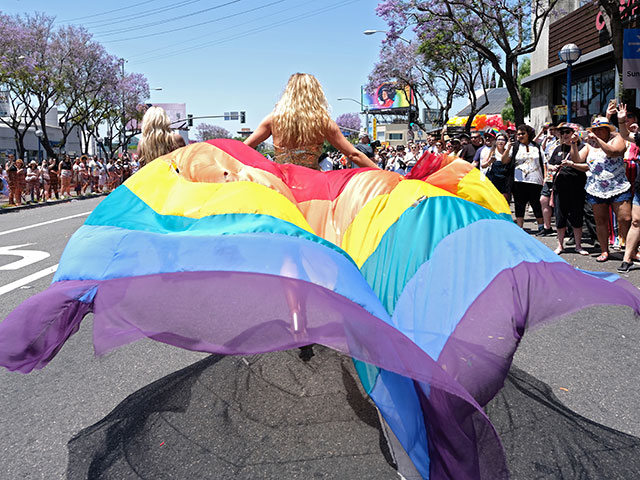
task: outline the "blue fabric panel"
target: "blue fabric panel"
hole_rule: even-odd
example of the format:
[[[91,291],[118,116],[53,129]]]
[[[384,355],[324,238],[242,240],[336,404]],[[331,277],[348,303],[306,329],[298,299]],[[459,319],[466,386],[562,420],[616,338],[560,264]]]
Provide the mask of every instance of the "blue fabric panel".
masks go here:
[[[371,397],[418,470],[425,479],[429,479],[429,467],[430,463],[428,451],[428,442],[423,413],[415,388],[413,380],[395,373],[380,368],[378,377],[373,389],[370,394]]]
[[[495,219],[508,224],[502,217],[480,206],[456,197],[432,197],[423,201],[416,206],[408,208],[392,226],[387,230],[378,246],[361,267],[361,271],[378,296],[389,313],[393,312],[396,303],[406,284],[424,262],[429,259],[433,251],[446,236],[465,226],[482,219]],[[464,248],[469,249],[472,243]],[[474,245],[474,251],[478,251]]]
[[[270,233],[239,234],[235,235],[195,236],[180,234],[171,235],[127,230],[118,227],[83,225],[71,238],[63,254],[54,282],[64,280],[98,280],[183,271],[237,271],[276,275],[308,281],[338,293],[360,305],[368,311],[388,323],[389,317],[377,298],[356,267],[349,259],[334,250],[323,245],[303,238]]]
[[[432,253],[431,259],[422,264],[414,276],[410,279],[396,304],[391,324],[410,338],[436,361],[444,345],[469,307],[500,272],[524,262],[566,263],[543,244],[523,231],[513,223],[496,220],[480,220],[454,232],[442,240]],[[501,245],[497,250],[494,245]]]
[[[331,248],[351,259],[349,255],[336,245],[322,238],[291,223],[273,216],[258,214],[223,214],[207,216],[199,219],[173,215],[162,215],[156,212],[125,186],[123,185],[110,194],[94,211],[88,218],[84,225],[93,225],[114,226],[132,230],[139,230],[158,233],[180,233],[192,235],[214,235],[259,232],[266,232],[279,233],[306,238]]]

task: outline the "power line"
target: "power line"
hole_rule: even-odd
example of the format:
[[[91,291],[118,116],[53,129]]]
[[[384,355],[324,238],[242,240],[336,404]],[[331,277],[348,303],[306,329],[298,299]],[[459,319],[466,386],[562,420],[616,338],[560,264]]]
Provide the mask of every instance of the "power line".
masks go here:
[[[154,33],[121,39],[108,41],[108,43],[113,43],[134,40],[165,34],[192,28],[224,20],[262,9],[280,3],[284,2],[286,0],[277,0],[262,6],[257,7],[234,14],[199,23],[173,29]],[[238,1],[240,0],[233,0]]]
[[[101,28],[113,24],[131,21],[139,18],[152,16],[161,13],[202,1],[203,0],[185,0],[183,2],[155,9],[144,11],[134,15],[124,15],[105,20],[99,20],[91,22],[85,22],[82,24],[86,27],[91,26],[91,28]]]
[[[198,11],[168,19],[156,21],[146,24],[140,25],[136,25],[133,27],[129,27],[103,32],[96,32],[95,36],[110,36],[131,31],[133,28],[137,31],[143,29],[152,27],[158,25],[179,20],[221,8],[241,1],[243,0],[232,0],[225,3],[212,7]]]
[[[339,8],[359,1],[361,0],[350,0],[335,3],[331,5],[286,19],[239,33],[237,35],[194,46],[188,46],[190,52],[199,49],[217,45],[242,38],[271,29],[320,14],[335,8]],[[131,63],[141,64],[182,54],[184,49],[167,53]]]
[[[140,2],[129,6],[116,9],[96,14],[88,15],[89,16],[78,17],[73,19],[61,21],[60,23],[71,23],[80,20],[88,18],[93,18],[93,17],[105,15],[132,8],[145,4],[152,3],[158,0],[145,0],[147,1]]]
[[[293,6],[267,14],[261,16],[250,20],[243,20],[242,25],[258,22],[271,17],[285,13],[290,13],[292,10],[301,8],[309,4],[317,2],[315,0],[309,0],[302,3],[298,3]],[[133,61],[134,59],[139,58],[143,59],[151,54],[155,57],[159,51],[163,51],[169,48],[174,48],[176,44],[173,42],[171,43],[154,49],[129,56],[128,59]],[[206,37],[210,37],[209,33],[181,40],[182,45],[189,45],[189,48],[198,48],[199,44],[193,45],[192,43]],[[239,26],[237,23],[228,27],[217,29],[215,33],[220,33],[231,30],[236,30]]]

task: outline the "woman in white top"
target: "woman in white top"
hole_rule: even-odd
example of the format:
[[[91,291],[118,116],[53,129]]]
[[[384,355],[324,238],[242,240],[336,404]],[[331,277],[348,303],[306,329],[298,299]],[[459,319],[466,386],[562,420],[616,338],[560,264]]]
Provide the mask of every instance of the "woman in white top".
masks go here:
[[[535,132],[532,127],[523,124],[518,127],[516,135],[517,143],[510,140],[502,157],[502,163],[506,165],[514,161],[514,183],[512,189],[515,209],[516,223],[522,228],[527,202],[531,205],[538,224],[538,232],[543,232],[543,219],[540,195],[542,189],[544,176],[544,165],[543,154],[539,146],[533,140]]]

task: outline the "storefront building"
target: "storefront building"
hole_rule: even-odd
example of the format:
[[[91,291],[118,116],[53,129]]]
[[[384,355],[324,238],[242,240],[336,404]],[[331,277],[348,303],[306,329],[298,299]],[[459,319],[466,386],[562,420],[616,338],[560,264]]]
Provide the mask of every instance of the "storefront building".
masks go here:
[[[24,138],[25,156],[24,161],[47,159],[47,155],[36,134],[37,129],[36,126],[31,126],[27,131]],[[4,164],[9,154],[17,155],[15,136],[15,132],[8,126],[0,121],[0,165]],[[63,135],[60,127],[57,123],[58,114],[57,109],[53,108],[46,117],[48,139],[56,152]],[[81,135],[78,127],[74,127],[67,139],[63,152],[71,154],[79,154],[82,152],[81,143]]]
[[[560,122],[566,119],[566,94],[567,66],[560,60],[558,53],[564,45],[574,43],[583,51],[580,59],[572,65],[571,107],[573,122],[588,126],[593,116],[605,113],[609,100],[620,97],[615,65],[608,26],[596,2],[591,2],[581,6],[579,1],[560,1],[556,11],[564,12],[553,17],[544,30],[537,48],[531,57],[531,74],[523,80],[522,84],[531,88],[531,123],[534,128],[538,128],[546,121]],[[636,8],[640,14],[640,0],[626,0],[625,28],[636,28],[637,20]],[[630,103],[636,104],[637,100],[632,93]]]

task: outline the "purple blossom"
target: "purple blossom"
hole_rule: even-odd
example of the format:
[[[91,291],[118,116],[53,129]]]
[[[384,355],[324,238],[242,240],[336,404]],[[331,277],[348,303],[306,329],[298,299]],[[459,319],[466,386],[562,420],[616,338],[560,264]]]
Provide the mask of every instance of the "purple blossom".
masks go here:
[[[359,131],[362,125],[361,120],[359,114],[355,113],[347,113],[339,115],[336,119],[336,122],[339,127],[353,131]]]
[[[231,138],[230,132],[226,129],[222,127],[210,124],[204,123],[199,123],[196,128],[196,137],[198,141],[205,141],[210,139],[223,138]]]

